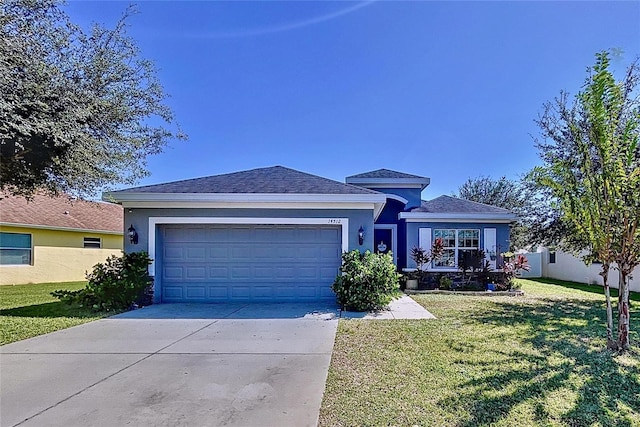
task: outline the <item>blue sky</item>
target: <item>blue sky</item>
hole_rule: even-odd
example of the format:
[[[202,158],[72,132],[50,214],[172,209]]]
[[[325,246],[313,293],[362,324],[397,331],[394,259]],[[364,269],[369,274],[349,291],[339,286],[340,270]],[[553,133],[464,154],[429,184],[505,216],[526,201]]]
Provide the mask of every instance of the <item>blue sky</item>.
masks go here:
[[[533,139],[539,132],[534,122],[545,101],[553,99],[562,89],[577,93],[598,50],[616,48],[624,53],[613,61],[619,73],[640,54],[640,2],[518,1],[483,2],[389,1],[359,2],[334,1],[138,2],[139,13],[128,20],[130,35],[137,40],[143,55],[156,63],[161,81],[171,97],[168,101],[189,141],[172,143],[162,154],[148,158],[151,176],[139,183],[143,185],[275,165],[281,165],[341,181],[349,175],[385,167],[432,178],[422,197],[429,198],[453,192],[468,178],[483,175],[516,178],[539,162]],[[65,8],[74,22],[84,26],[97,21],[112,27],[129,3],[70,1]]]

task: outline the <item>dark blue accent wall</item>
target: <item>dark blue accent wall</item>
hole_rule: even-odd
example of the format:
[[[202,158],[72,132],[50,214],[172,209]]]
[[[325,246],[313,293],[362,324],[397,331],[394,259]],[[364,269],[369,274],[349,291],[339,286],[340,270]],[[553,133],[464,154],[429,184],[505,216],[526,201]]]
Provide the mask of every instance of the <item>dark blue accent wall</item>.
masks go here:
[[[405,211],[405,206],[402,202],[395,200],[391,199],[387,199],[386,205],[376,221],[376,224],[397,224],[398,220],[398,213]]]
[[[366,187],[386,194],[392,194],[397,195],[404,198],[408,200],[407,206],[403,210],[408,210],[412,208],[419,207],[421,204],[421,194],[422,190],[419,188],[411,189],[413,188],[382,188]]]

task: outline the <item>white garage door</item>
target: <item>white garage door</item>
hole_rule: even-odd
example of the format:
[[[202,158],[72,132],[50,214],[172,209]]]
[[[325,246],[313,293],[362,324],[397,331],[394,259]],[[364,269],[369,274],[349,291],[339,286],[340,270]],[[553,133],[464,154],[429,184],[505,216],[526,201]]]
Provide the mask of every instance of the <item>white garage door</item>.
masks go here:
[[[310,301],[336,298],[330,286],[337,275],[341,260],[341,229],[335,226],[302,225],[199,225],[176,224],[160,226],[160,243],[162,258],[160,258],[162,302],[251,302]]]

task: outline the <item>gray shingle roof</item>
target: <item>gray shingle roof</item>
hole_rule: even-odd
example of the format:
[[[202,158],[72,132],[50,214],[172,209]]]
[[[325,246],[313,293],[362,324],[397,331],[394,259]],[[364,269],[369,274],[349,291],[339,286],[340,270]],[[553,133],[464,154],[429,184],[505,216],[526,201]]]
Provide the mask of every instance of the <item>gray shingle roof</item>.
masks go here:
[[[379,194],[378,192],[360,187],[343,183],[281,166],[269,167],[218,175],[126,189],[112,192],[115,195],[125,193],[221,193],[229,194],[238,193],[263,194]]]
[[[392,170],[386,169],[380,169],[372,171],[354,175],[347,177],[347,179],[352,178],[381,178],[402,179],[413,178],[424,179],[425,177],[409,174]]]
[[[422,201],[421,206],[411,210],[411,212],[444,213],[478,214],[511,214],[509,210],[493,206],[445,195],[444,195],[428,201]]]

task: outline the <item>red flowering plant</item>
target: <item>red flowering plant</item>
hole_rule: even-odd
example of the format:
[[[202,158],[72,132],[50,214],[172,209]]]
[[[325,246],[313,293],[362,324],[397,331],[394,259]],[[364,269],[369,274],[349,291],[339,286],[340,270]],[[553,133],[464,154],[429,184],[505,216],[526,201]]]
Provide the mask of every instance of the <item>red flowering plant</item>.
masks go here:
[[[515,255],[511,252],[507,252],[500,255],[504,258],[503,270],[505,278],[505,282],[509,289],[511,289],[515,283],[514,278],[519,277],[523,271],[530,271],[530,266],[527,259],[524,255],[520,254]]]

